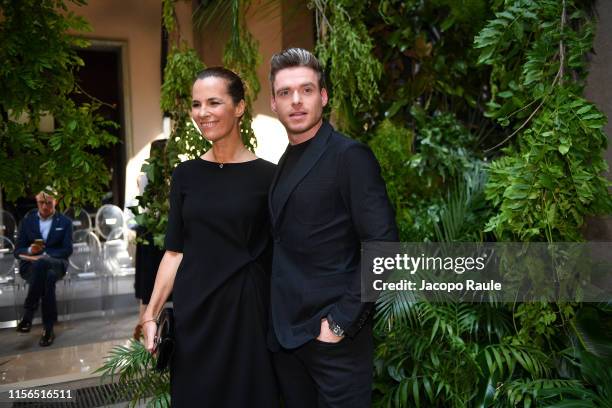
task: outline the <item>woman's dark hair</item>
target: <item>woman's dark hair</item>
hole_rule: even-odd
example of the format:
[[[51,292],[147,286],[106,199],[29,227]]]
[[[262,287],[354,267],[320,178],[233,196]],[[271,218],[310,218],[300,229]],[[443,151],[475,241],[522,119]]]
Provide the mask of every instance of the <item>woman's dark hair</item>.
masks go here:
[[[227,90],[235,105],[236,104],[245,99],[245,92],[244,85],[240,77],[232,71],[223,67],[217,66],[219,67],[212,67],[204,69],[197,74],[195,81],[211,77],[216,77],[224,79],[227,81]]]

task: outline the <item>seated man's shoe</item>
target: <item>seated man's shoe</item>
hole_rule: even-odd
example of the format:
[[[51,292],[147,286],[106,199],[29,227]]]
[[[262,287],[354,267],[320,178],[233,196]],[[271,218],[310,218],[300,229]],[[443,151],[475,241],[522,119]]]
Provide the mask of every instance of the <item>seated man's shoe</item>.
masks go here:
[[[22,333],[26,333],[30,332],[32,326],[32,322],[24,319],[25,320],[21,320],[16,327],[16,331]]]
[[[55,337],[54,333],[52,329],[48,330],[45,329],[40,339],[39,344],[42,347],[46,347],[52,345],[54,341]]]

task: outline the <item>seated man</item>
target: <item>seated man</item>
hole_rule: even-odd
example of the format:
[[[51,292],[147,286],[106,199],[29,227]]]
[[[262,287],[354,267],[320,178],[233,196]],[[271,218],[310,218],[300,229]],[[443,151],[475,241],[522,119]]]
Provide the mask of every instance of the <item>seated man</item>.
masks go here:
[[[57,318],[57,309],[55,293],[55,282],[66,274],[68,259],[72,252],[72,221],[68,218],[55,210],[57,194],[53,189],[48,187],[36,195],[38,211],[30,213],[22,220],[14,254],[20,260],[19,270],[22,278],[29,283],[29,288],[24,305],[24,316],[17,326],[17,332],[29,332],[32,325],[32,319],[40,301],[42,298],[42,318],[44,330],[39,342],[40,346],[50,346],[54,340],[53,326]]]

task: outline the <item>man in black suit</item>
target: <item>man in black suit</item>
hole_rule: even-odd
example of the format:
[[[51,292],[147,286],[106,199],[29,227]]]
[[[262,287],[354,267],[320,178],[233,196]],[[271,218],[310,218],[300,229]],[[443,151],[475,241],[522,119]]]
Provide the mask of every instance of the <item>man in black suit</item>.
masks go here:
[[[304,49],[292,48],[275,55],[271,62],[272,107],[287,130],[289,145],[281,159],[269,195],[274,249],[271,282],[271,325],[269,340],[286,408],[336,407],[349,408],[369,407],[371,403],[373,352],[371,314],[374,304],[361,302],[360,277],[360,255],[361,241],[397,241],[397,228],[377,161],[368,147],[337,132],[322,117],[323,107],[329,102],[322,69],[316,58]]]
[[[65,275],[68,264],[68,259],[73,250],[72,241],[72,220],[55,210],[57,194],[52,188],[48,187],[36,195],[38,211],[28,213],[21,223],[16,248],[14,252],[15,257],[19,259],[19,270],[22,278],[30,284],[24,304],[24,314],[16,329],[20,332],[25,333],[31,330],[33,316],[41,301],[43,333],[38,344],[43,347],[50,346],[55,338],[53,326],[57,318],[57,309],[55,293],[55,283]]]

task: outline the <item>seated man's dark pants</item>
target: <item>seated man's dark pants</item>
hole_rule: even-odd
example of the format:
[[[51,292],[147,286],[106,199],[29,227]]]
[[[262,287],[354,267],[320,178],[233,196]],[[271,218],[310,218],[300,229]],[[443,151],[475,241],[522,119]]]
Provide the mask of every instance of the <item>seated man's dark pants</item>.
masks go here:
[[[65,261],[53,258],[43,258],[31,263],[23,268],[21,272],[22,278],[29,283],[29,288],[24,305],[25,310],[23,319],[27,321],[31,322],[38,307],[39,301],[42,301],[41,309],[44,328],[50,330],[57,319],[57,309],[55,289],[55,285],[56,281],[63,278],[66,268]]]

